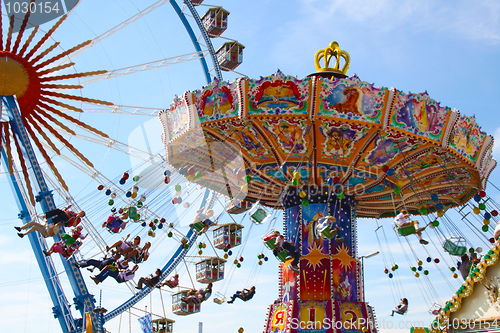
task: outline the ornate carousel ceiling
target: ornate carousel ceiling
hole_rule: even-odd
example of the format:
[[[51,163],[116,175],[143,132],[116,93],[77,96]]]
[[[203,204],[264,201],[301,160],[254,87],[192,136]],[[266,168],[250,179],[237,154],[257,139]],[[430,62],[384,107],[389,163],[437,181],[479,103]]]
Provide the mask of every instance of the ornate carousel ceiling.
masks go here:
[[[284,189],[294,187],[306,193],[320,189],[332,189],[334,194],[352,195],[357,202],[356,213],[358,217],[374,217],[391,216],[403,206],[415,213],[425,213],[463,204],[486,185],[487,178],[496,164],[491,154],[493,143],[492,137],[483,132],[473,117],[462,115],[458,111],[442,106],[425,93],[414,94],[372,85],[359,79],[356,75],[349,77],[344,75],[349,65],[349,56],[332,43],[329,48],[317,52],[315,61],[320,74],[300,79],[279,72],[259,79],[241,78],[231,82],[214,82],[200,90],[185,93],[175,99],[170,108],[159,114],[164,129],[163,140],[169,162],[187,176],[188,180],[221,193],[272,207],[282,208],[280,199]],[[333,55],[338,60],[334,68],[328,68],[328,62]],[[339,58],[345,58],[344,70],[339,69]],[[323,57],[327,66],[321,68],[318,63]]]

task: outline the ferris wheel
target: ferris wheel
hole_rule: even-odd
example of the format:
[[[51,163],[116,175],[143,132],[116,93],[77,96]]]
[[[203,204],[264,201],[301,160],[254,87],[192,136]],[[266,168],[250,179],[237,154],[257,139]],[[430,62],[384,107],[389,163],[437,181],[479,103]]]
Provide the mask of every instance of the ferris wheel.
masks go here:
[[[23,224],[32,221],[42,222],[39,216],[62,205],[86,210],[88,219],[81,222],[90,236],[79,252],[96,257],[113,241],[126,235],[109,232],[100,226],[110,210],[134,206],[143,216],[128,230],[132,233],[151,236],[152,249],[159,247],[158,243],[167,238],[178,239],[170,255],[154,264],[161,267],[164,279],[175,270],[197,238],[196,232],[180,232],[176,227],[180,219],[193,219],[189,214],[178,211],[161,210],[161,205],[151,199],[171,195],[162,177],[163,187],[150,181],[153,171],[169,172],[161,152],[148,142],[152,139],[151,126],[145,120],[155,122],[161,106],[168,104],[162,96],[174,85],[182,85],[197,79],[207,85],[213,79],[222,80],[222,71],[234,70],[241,61],[242,45],[233,40],[223,43],[216,52],[211,40],[226,31],[228,12],[221,7],[209,6],[205,15],[197,14],[203,1],[169,1],[161,0],[150,4],[129,2],[116,9],[101,4],[98,12],[88,4],[79,4],[69,13],[48,24],[47,31],[29,27],[29,12],[20,23],[1,15],[3,27],[1,49],[3,81],[2,90],[2,154],[5,169],[10,175],[12,189],[17,201]],[[82,323],[74,314],[90,313],[96,328],[132,307],[151,292],[150,288],[133,292],[118,305],[98,319],[96,300],[90,292],[81,271],[75,264],[75,257],[64,258],[61,265],[42,253],[50,247],[39,233],[30,233],[29,239],[53,303],[53,311],[64,333],[81,330]],[[207,211],[219,200],[212,192],[191,188],[193,202],[185,202],[183,208],[196,207]],[[73,190],[98,185],[103,191],[95,190],[81,201]],[[64,172],[60,165],[65,165],[88,176],[85,181]],[[90,13],[102,16],[95,28],[83,18]],[[170,175],[173,187],[183,182],[179,175]],[[127,166],[129,157],[135,162],[142,161],[135,170]],[[60,270],[67,275],[69,285],[60,282]],[[236,61],[229,61],[234,48],[238,49]],[[91,141],[91,146],[79,148],[84,141]],[[164,228],[150,223],[160,223],[165,220]],[[60,241],[62,231],[53,240]],[[121,173],[123,177],[106,176]],[[138,176],[124,179],[130,173]],[[14,24],[20,25],[16,34]],[[76,311],[69,309],[73,303]]]

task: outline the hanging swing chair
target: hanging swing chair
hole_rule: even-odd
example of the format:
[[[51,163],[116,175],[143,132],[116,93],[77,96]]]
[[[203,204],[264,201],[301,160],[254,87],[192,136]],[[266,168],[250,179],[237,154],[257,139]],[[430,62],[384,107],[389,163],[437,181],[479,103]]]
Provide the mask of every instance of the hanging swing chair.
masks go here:
[[[190,224],[191,229],[192,227],[198,234],[204,227],[204,226],[203,222],[199,221],[197,222],[193,222],[195,223]]]
[[[124,229],[127,223],[120,218],[113,215],[110,215],[103,224],[102,226],[108,230],[109,232],[113,234],[118,233]]]
[[[129,218],[136,222],[140,219],[140,216],[137,211],[137,208],[133,206],[131,206],[124,209],[127,213]]]
[[[451,255],[457,256],[461,256],[466,253],[467,250],[466,243],[465,239],[462,237],[451,237],[447,239],[446,239],[443,245],[443,249]]]
[[[395,228],[399,235],[403,236],[404,237],[415,233],[416,231],[416,229],[414,225],[399,227],[396,225],[395,224]]]
[[[335,217],[331,216],[327,216],[319,219],[318,220],[315,225],[315,234],[319,234],[317,238],[321,235],[330,240],[337,236],[338,230],[336,225],[336,221]]]
[[[267,248],[273,251],[273,253],[281,262],[285,262],[288,255],[288,251],[278,245],[277,241],[277,237],[276,237],[274,228],[272,228],[272,229],[262,236],[263,240],[264,243]]]
[[[254,205],[249,211],[250,219],[253,223],[258,224],[262,224],[266,222],[270,217],[271,215],[269,211],[268,211],[261,205],[257,201]]]
[[[226,205],[226,212],[230,214],[240,214],[245,212],[252,208],[252,204],[250,202],[234,198]]]
[[[200,209],[197,213],[197,215],[193,223],[190,224],[190,227],[194,229],[197,233],[199,233],[203,230],[206,225],[210,226],[216,223],[211,220],[213,216],[213,211],[212,209],[208,209],[205,213],[201,213],[202,209]]]
[[[219,304],[219,305],[224,303],[226,301],[226,297],[222,294],[220,292],[216,292],[214,296],[214,300],[213,298],[214,303]]]
[[[440,310],[441,312],[442,306],[440,304],[436,303],[435,302],[429,310],[429,313],[436,316],[439,315]]]

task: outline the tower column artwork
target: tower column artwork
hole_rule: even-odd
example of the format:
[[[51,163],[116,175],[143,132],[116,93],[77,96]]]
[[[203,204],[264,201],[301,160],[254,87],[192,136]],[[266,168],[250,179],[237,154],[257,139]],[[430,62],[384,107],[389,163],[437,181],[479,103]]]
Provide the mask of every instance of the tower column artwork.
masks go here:
[[[286,211],[285,220],[286,240],[295,246],[300,253],[299,270],[292,268],[293,258],[281,264],[280,294],[277,302],[270,307],[267,323],[266,332],[297,332],[301,331],[334,332],[340,328],[354,332],[370,332],[368,321],[373,318],[372,309],[363,301],[361,268],[357,258],[355,211],[356,202],[352,196],[347,196],[342,193],[335,193],[331,187],[311,188],[313,189],[291,187],[282,194],[282,204]]]

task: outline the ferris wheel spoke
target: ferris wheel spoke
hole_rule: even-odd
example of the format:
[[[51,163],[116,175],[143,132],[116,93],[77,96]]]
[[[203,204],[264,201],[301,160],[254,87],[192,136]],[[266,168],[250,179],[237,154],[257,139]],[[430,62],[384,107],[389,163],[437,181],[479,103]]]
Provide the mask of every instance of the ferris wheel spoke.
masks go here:
[[[66,183],[52,161],[43,147],[41,143],[37,138],[36,140],[36,135],[31,127],[27,122],[25,125],[26,129],[28,132],[32,137],[35,144],[44,158],[47,162],[51,170],[56,177],[58,181],[65,190],[69,190]],[[39,131],[50,146],[51,145],[53,144],[48,137],[47,138],[43,131]],[[33,125],[35,126],[35,124],[33,121]]]
[[[12,154],[10,143],[10,141],[9,122],[3,122],[2,127],[2,134],[4,141],[2,141],[2,146],[4,147],[7,158],[8,164],[8,170],[10,175],[12,176],[14,171],[13,166],[14,168]]]
[[[86,108],[80,109],[85,113],[109,113],[116,114],[135,115],[142,116],[155,117],[164,109],[158,108],[140,107],[132,106],[116,105],[111,106],[103,106],[99,108]],[[68,110],[60,110],[60,112]]]
[[[48,105],[40,103],[40,105],[48,111],[49,111],[59,116],[64,119],[73,123],[99,136],[106,138],[108,138],[108,135],[83,122],[66,114],[62,111],[60,111]],[[82,110],[74,108],[77,110]]]
[[[38,50],[38,49],[42,47],[45,43],[59,27],[67,17],[67,14],[65,14],[54,24],[51,28],[29,52],[25,57],[26,59],[30,59]]]
[[[17,150],[18,157],[22,170],[26,186],[28,189],[28,191],[30,202],[33,206],[35,205],[35,201],[33,193],[33,188],[32,188],[30,179],[28,174],[26,162],[24,157],[23,152],[21,147],[22,145],[16,135],[13,134],[13,140],[15,144],[15,146]],[[12,128],[12,124],[11,122],[11,126]]]
[[[130,156],[152,164],[156,166],[162,167],[165,166],[161,163],[154,162],[151,158],[152,154],[148,152],[132,146],[123,143],[114,139],[110,140],[105,140],[99,137],[92,137],[77,133],[75,137],[97,144],[110,148]]]
[[[123,68],[115,70],[108,71],[89,80],[80,83],[82,86],[91,83],[103,80],[136,73],[148,70],[155,69],[176,64],[199,59],[203,57],[208,54],[208,50],[204,50],[201,54],[198,52],[182,55],[170,58],[167,58],[156,61],[151,62],[133,66]]]
[[[164,166],[160,163],[155,162],[150,158],[151,154],[138,148],[132,147],[116,140],[106,140],[102,137],[90,136],[76,133],[72,136],[81,139],[113,149],[124,154],[144,161],[160,167]],[[49,147],[43,144],[44,147],[57,154],[69,162],[73,165],[93,178],[98,178],[95,176],[101,175],[93,166],[93,165],[86,162],[86,166],[81,166],[81,163],[75,162],[63,155],[52,143]],[[71,149],[69,150],[81,161],[86,161],[81,157],[85,158],[81,153],[77,153]],[[111,182],[108,178],[100,180],[104,182]],[[65,139],[65,146],[70,143]],[[51,142],[49,138],[47,138],[47,143]],[[40,134],[44,132],[39,129]],[[85,128],[81,128],[87,131],[89,130]]]
[[[33,64],[37,62],[44,57],[50,52],[60,45],[60,42],[56,42],[43,51],[37,56],[33,59],[31,60]],[[72,64],[74,65],[74,63],[69,63]],[[67,65],[66,67],[68,67]]]
[[[28,120],[27,124],[28,123],[27,127],[29,127],[32,131],[31,124],[43,138],[55,152],[56,154],[60,154],[60,151],[53,142],[47,135],[41,126],[46,126],[46,123],[38,116],[35,114],[25,118]],[[36,136],[32,139],[36,142],[38,141],[37,137]],[[44,125],[41,125],[40,122],[45,123]],[[37,121],[34,121],[36,120],[32,118],[35,117]]]
[[[19,52],[19,56],[21,56],[22,57],[26,51],[29,45],[32,41],[38,31],[39,26],[38,25],[34,27],[31,33],[27,39],[26,40],[23,46]],[[1,35],[1,31],[0,29],[0,33]]]
[[[93,168],[81,163],[78,156],[74,156],[78,159],[76,160],[62,153],[59,156],[59,157],[77,169],[86,174],[91,178],[95,180],[100,183],[112,184],[113,182],[102,174],[97,169]],[[59,192],[62,192],[61,196],[67,198],[71,198],[73,200],[70,193],[68,188],[61,188],[52,181],[53,187],[55,189],[60,189]],[[107,252],[102,250],[106,247],[106,243],[103,239],[101,243],[105,245],[99,247],[102,253]],[[46,144],[42,143],[45,149],[52,151]],[[117,187],[117,191],[125,193],[125,191]],[[75,201],[71,204],[76,207],[78,206]],[[95,229],[95,235],[100,233]],[[124,201],[120,196],[118,196]],[[46,175],[46,173],[43,174]]]
[[[120,30],[158,8],[158,7],[170,1],[168,0],[160,0],[126,20],[112,28],[106,32],[91,40],[90,44],[86,45],[85,47],[74,53],[63,62],[65,62],[70,60],[87,49],[91,47],[109,37]]]
[[[98,75],[108,72],[105,70],[98,70],[96,71],[86,72],[70,74],[56,76],[52,76],[40,78],[40,82],[45,82],[63,80],[71,79],[96,75]]]
[[[5,49],[6,51],[10,51],[11,42],[12,38],[13,29],[14,21],[14,15],[13,15],[11,16],[10,16],[8,33],[7,34],[6,44]]]
[[[12,50],[14,53],[18,51],[17,50],[19,46],[23,35],[31,13],[32,4],[33,4],[35,0],[30,0],[29,7],[28,5],[29,10],[26,13],[24,17],[18,34]]]

